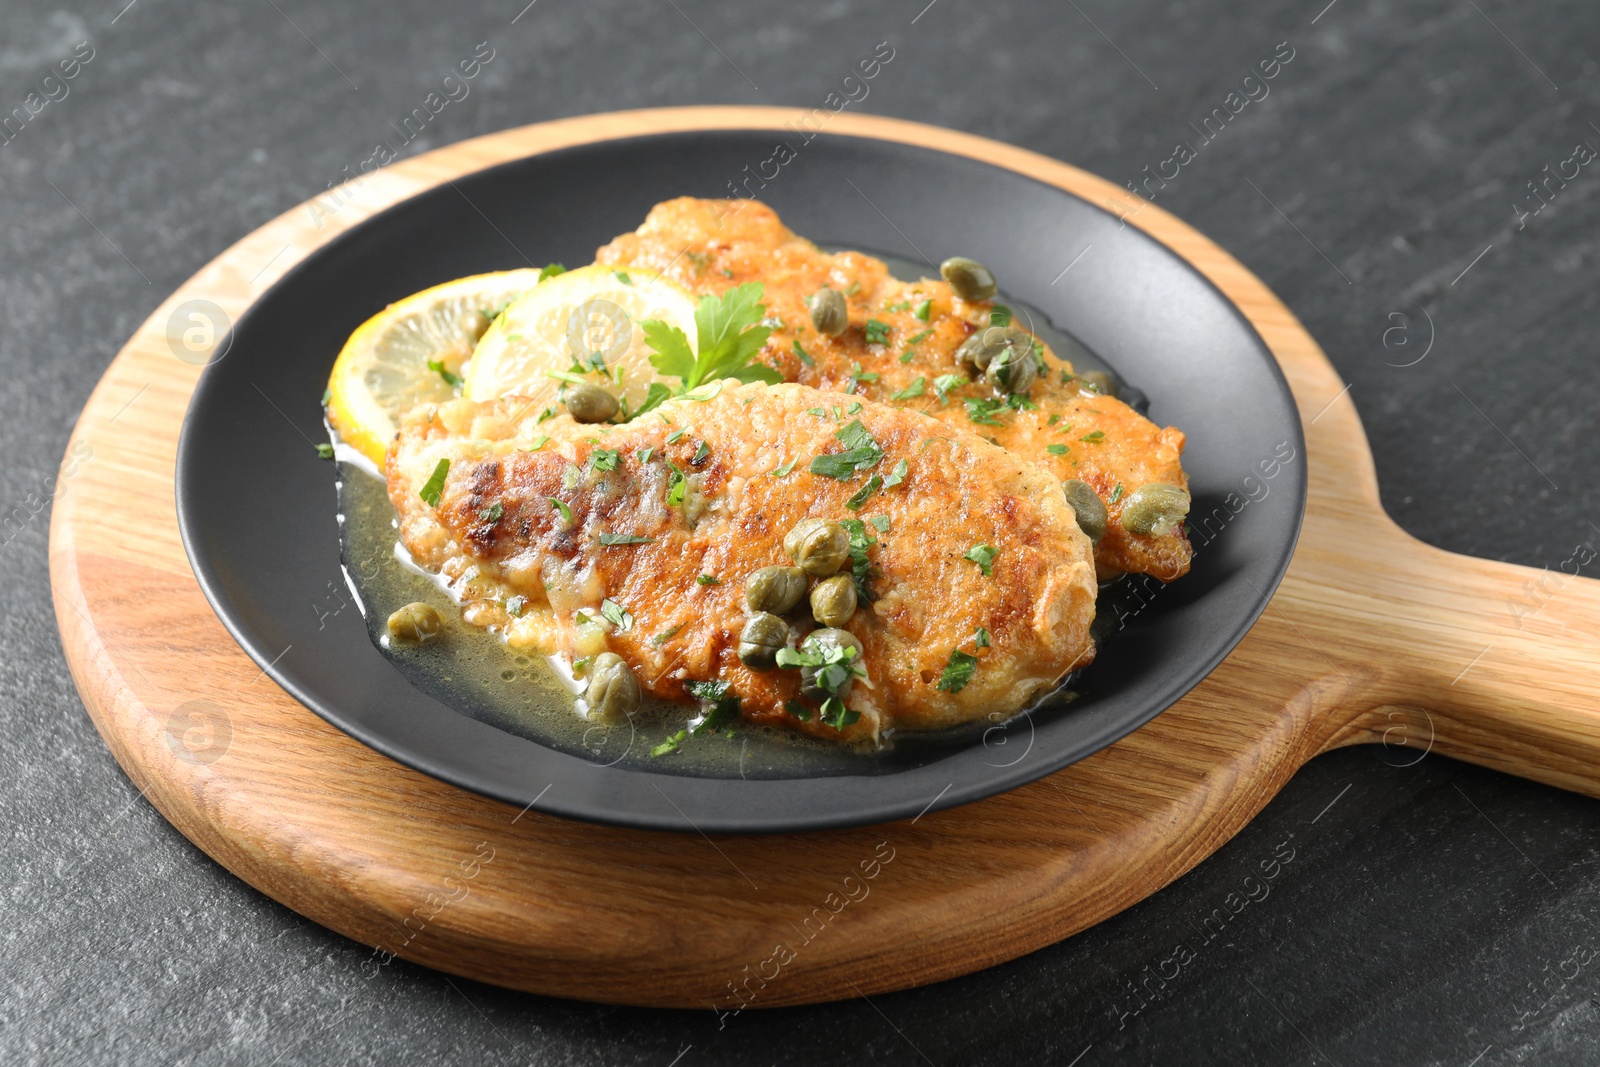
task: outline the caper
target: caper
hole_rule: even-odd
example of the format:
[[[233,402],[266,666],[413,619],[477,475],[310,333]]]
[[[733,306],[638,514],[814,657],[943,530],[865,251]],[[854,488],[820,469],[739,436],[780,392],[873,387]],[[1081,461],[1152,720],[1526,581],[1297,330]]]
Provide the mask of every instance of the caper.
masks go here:
[[[775,665],[777,652],[787,645],[790,635],[789,627],[783,620],[768,612],[756,612],[746,622],[740,634],[737,650],[738,657],[747,667],[763,671],[772,669]]]
[[[837,290],[827,287],[822,287],[809,300],[811,323],[820,334],[832,337],[842,334],[849,327],[848,310],[844,295]]]
[[[431,605],[421,602],[412,602],[393,612],[387,619],[387,628],[392,639],[407,643],[425,643],[438,637],[443,633],[444,621],[439,612]]]
[[[1167,536],[1187,517],[1191,503],[1190,494],[1175,486],[1164,483],[1148,483],[1131,493],[1122,506],[1121,523],[1126,530],[1137,535]]]
[[[842,527],[823,519],[803,519],[784,538],[785,551],[805,573],[818,577],[826,577],[835,574],[849,557],[849,539]]]
[[[800,601],[805,592],[806,580],[804,572],[799,567],[769,566],[753,572],[746,581],[746,602],[750,611],[782,615],[792,610]]]
[[[1118,394],[1116,381],[1109,373],[1099,370],[1086,370],[1078,374],[1078,380],[1080,385],[1097,393],[1115,398]]]
[[[619,409],[618,401],[609,391],[591,383],[585,382],[569,386],[565,393],[564,401],[573,419],[580,423],[599,423],[608,421],[615,416]]]
[[[596,656],[589,667],[589,679],[585,694],[591,718],[607,720],[623,717],[637,709],[640,703],[640,687],[634,674],[620,655],[604,651]]]
[[[847,631],[833,628],[815,630],[807,636],[802,644],[802,651],[819,653],[846,647],[854,647],[857,655],[848,662],[852,665],[859,664],[863,646],[855,636]],[[842,701],[847,697],[853,680],[853,674],[847,671],[843,680],[832,692],[819,684],[818,674],[827,668],[801,667],[802,694],[809,699],[819,703],[831,695]]]
[[[958,363],[971,371],[981,373],[986,369],[994,354],[995,349],[987,343],[985,335],[990,331],[986,328],[967,338],[957,349],[955,355]]]
[[[984,265],[970,258],[957,256],[947,259],[940,264],[940,273],[960,298],[965,301],[972,302],[989,300],[995,296],[997,288],[994,276]]]
[[[815,620],[825,626],[838,627],[849,621],[857,606],[857,593],[852,576],[840,574],[819,582],[810,592],[810,607]]]
[[[1064,482],[1063,487],[1067,501],[1074,511],[1080,528],[1088,537],[1093,544],[1098,544],[1105,534],[1108,517],[1106,506],[1092,487],[1082,480],[1072,479]]]
[[[1025,345],[1008,344],[999,350],[990,361],[985,371],[985,377],[996,389],[1013,394],[1026,394],[1037,378],[1038,366],[1030,342]]]

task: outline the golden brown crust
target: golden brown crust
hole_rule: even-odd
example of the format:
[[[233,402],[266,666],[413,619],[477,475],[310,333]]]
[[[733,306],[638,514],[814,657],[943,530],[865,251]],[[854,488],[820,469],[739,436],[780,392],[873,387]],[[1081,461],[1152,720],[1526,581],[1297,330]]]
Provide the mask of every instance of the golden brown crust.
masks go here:
[[[725,679],[742,699],[743,716],[837,739],[842,735],[816,721],[800,722],[783,707],[798,695],[798,671],[752,672],[736,656],[745,576],[761,567],[786,562],[782,537],[800,519],[888,518],[888,533],[871,526],[874,603],[860,608],[846,627],[862,641],[869,682],[857,682],[849,704],[864,716],[843,738],[869,737],[889,728],[930,729],[1015,712],[1094,653],[1088,634],[1096,589],[1089,545],[1056,483],[1037,468],[974,436],[910,411],[865,402],[854,415],[843,411],[854,399],[794,385],[740,385],[729,380],[711,401],[676,400],[630,424],[605,428],[576,424],[563,414],[542,423],[515,397],[482,404],[460,401],[410,412],[390,453],[387,476],[404,543],[420,564],[443,572],[466,602],[468,621],[504,629],[511,640],[570,655],[579,650],[578,612],[593,616],[607,597],[633,616],[626,631],[608,626],[603,645],[629,661],[647,692],[683,700],[685,681]],[[814,456],[844,449],[834,433],[858,418],[886,453],[876,471],[886,475],[904,458],[905,482],[873,495],[858,512],[846,506],[868,474],[842,481],[808,472]],[[953,648],[980,658],[971,682],[955,694],[936,687]],[[451,462],[437,509],[419,500],[418,491],[445,457]],[[963,555],[977,543],[997,548],[991,577]],[[668,506],[673,464],[689,479],[683,506]],[[600,534],[649,537],[649,543],[604,546]],[[528,599],[521,618],[512,618],[503,608],[511,594]],[[614,454],[615,470],[596,470],[596,450]],[[979,648],[973,638],[980,626],[989,632],[991,647]],[[793,459],[792,473],[780,479],[769,473]],[[567,504],[573,521],[566,523],[551,497]],[[803,607],[790,623],[808,630]],[[720,584],[699,584],[701,574],[716,576]]]
[[[994,413],[995,426],[973,423],[964,402],[994,395],[982,382],[963,382],[937,397],[934,379],[961,371],[954,354],[959,345],[989,319],[992,302],[962,302],[941,278],[904,284],[891,276],[882,261],[859,252],[824,253],[786,228],[771,208],[757,201],[681,198],[657,204],[637,231],[620,236],[596,252],[597,263],[644,266],[664,273],[693,292],[715,294],[748,281],[762,281],[772,333],[761,356],[789,381],[917,409],[955,428],[975,432],[1043,467],[1060,480],[1078,478],[1093,486],[1106,503],[1112,520],[1095,556],[1103,579],[1123,572],[1148,573],[1168,582],[1187,573],[1193,551],[1181,528],[1163,536],[1131,534],[1118,521],[1125,496],[1150,481],[1188,487],[1180,462],[1185,439],[1180,429],[1158,427],[1120,401],[1085,389],[1065,362],[1046,350],[1047,372],[1029,393],[1037,409]],[[824,285],[846,292],[852,328],[832,339],[810,328],[806,298]],[[863,328],[870,319],[885,324],[886,343],[869,343]],[[925,319],[915,312],[926,301]],[[1066,446],[1058,456],[1049,445]]]

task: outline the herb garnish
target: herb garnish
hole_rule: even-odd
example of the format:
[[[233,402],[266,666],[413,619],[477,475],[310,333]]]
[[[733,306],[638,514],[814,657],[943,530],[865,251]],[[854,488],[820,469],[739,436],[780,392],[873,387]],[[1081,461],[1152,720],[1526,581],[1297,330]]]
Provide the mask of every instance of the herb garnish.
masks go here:
[[[1012,320],[1012,312],[1008,306],[1001,304],[994,304],[990,311],[990,325],[997,327],[1006,327],[1010,325]]]
[[[607,598],[602,601],[600,612],[602,617],[615,626],[618,632],[625,632],[632,628],[634,621],[633,616],[621,605],[611,599]]]
[[[429,477],[419,491],[419,497],[431,507],[438,507],[441,497],[443,488],[450,466],[449,458],[442,458],[438,463]]]
[[[871,578],[879,576],[879,570],[870,563],[867,550],[879,543],[866,532],[865,524],[860,519],[843,519],[839,524],[848,533],[852,577],[859,599],[864,603],[872,603],[876,598],[869,585]]]
[[[984,627],[981,626],[976,629],[974,636],[976,648],[986,648],[991,646],[991,639],[989,631]]]
[[[1103,431],[1096,430],[1080,438],[1080,441],[1093,443],[1102,441],[1105,436]]]
[[[654,451],[654,446],[647,446],[647,447],[636,450],[635,457],[642,464],[647,464],[653,455]]]
[[[648,385],[646,396],[639,407],[633,414],[634,419],[658,407],[671,396],[671,390],[659,382],[652,382]]]
[[[778,478],[782,478],[791,473],[799,457],[797,456],[768,472],[772,476]]]
[[[837,453],[825,453],[814,458],[808,468],[812,473],[844,480],[856,472],[877,464],[883,457],[883,449],[859,420],[857,418],[833,434],[845,447],[845,451]]]
[[[334,458],[334,446],[329,443],[324,442],[318,443],[314,446],[319,457],[324,460],[330,460]]]
[[[985,577],[992,577],[992,564],[998,554],[998,550],[986,544],[973,545],[962,557],[977,564]]]
[[[1057,443],[1046,445],[1046,451],[1051,454],[1057,456],[1065,455],[1068,451],[1068,446]]]
[[[874,473],[862,487],[846,501],[846,506],[852,510],[859,510],[873,494],[880,490],[885,483],[881,475]]]
[[[926,380],[924,376],[918,375],[909,386],[890,394],[890,400],[904,400],[924,396]]]
[[[503,513],[502,503],[496,501],[478,512],[479,521],[491,523],[497,522],[501,517]]]
[[[570,507],[564,502],[554,497],[548,497],[549,502],[558,510],[562,517],[564,523],[568,526],[573,525],[573,519]]]
[[[512,617],[521,617],[524,611],[526,603],[526,598],[522,596],[519,595],[508,598],[505,602],[504,606],[506,613]]]
[[[891,488],[901,483],[908,473],[908,462],[903,459],[897,463],[883,483],[883,488]]]
[[[700,466],[709,456],[711,451],[708,443],[703,440],[700,441],[696,450],[689,461],[693,465]]]
[[[595,471],[608,472],[617,469],[620,459],[620,452],[615,450],[608,450],[600,448],[594,448],[590,456],[590,465]]]
[[[941,403],[947,402],[947,394],[952,388],[965,383],[969,380],[965,374],[952,373],[936,377],[932,384]]]
[[[913,315],[918,319],[925,322],[930,321],[931,305],[931,300],[924,300],[916,304],[913,310]],[[914,338],[912,343],[916,343]]]
[[[722,584],[721,579],[714,575],[702,573],[696,579],[697,583],[702,586],[716,586]]]
[[[1109,502],[1113,504],[1117,503],[1123,495],[1124,489],[1123,483],[1118,482],[1109,498]]]
[[[669,477],[668,490],[666,502],[669,507],[679,505],[684,501],[687,483],[687,478],[683,471],[668,459],[668,465],[672,471]]]
[[[540,451],[551,439],[548,435],[540,435],[533,440],[529,448],[519,450],[531,453]]]
[[[635,534],[600,533],[598,537],[599,542],[605,546],[630,545],[654,543],[655,539]]]
[[[650,755],[656,757],[676,752],[683,741],[687,739],[688,735],[686,730],[681,729],[676,733],[661,743],[651,748]]]
[[[891,523],[888,515],[874,515],[867,520],[878,530],[882,533],[889,532]]]
[[[1001,425],[1000,420],[994,416],[1006,407],[1005,401],[992,398],[966,398],[964,402],[969,420],[976,424],[983,425]]]
[[[769,327],[758,325],[767,312],[761,300],[765,288],[761,282],[747,282],[717,296],[703,296],[696,310],[697,346],[692,350],[684,331],[654,318],[640,324],[651,352],[650,363],[662,375],[680,378],[679,395],[686,393],[705,382],[732,377],[744,382],[761,381],[774,384],[784,380],[775,369],[754,361],[771,332]]]
[[[567,268],[563,264],[552,262],[541,269],[537,281],[541,282],[547,278],[559,275],[566,272]]]
[[[806,351],[797,339],[792,342],[792,350],[799,358],[805,366],[815,366],[815,361]]]
[[[682,623],[674,626],[650,639],[650,644],[654,647],[658,648],[668,640],[677,634],[683,627]]]
[[[937,685],[937,689],[953,693],[958,692],[968,684],[974,674],[978,661],[976,657],[958,649],[952,651]]]
[[[887,344],[890,330],[890,325],[874,318],[867,320],[863,327],[867,344]]]

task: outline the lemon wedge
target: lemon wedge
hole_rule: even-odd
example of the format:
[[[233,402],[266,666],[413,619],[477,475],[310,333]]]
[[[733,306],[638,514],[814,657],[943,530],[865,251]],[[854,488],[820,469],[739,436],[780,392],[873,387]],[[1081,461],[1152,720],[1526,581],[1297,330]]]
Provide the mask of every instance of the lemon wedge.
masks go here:
[[[383,468],[386,449],[396,433],[399,415],[419,403],[449,400],[471,351],[501,309],[539,284],[540,270],[522,269],[456,279],[404,298],[366,321],[349,338],[335,363],[329,381],[326,405],[329,421],[343,440]]]
[[[646,396],[649,383],[658,380],[640,324],[655,318],[683,330],[690,339],[696,336],[695,312],[698,301],[691,293],[661,275],[646,269],[590,265],[549,278],[505,309],[475,347],[466,375],[464,395],[473,400],[489,400],[508,395],[526,396],[534,403],[555,404],[562,386],[584,380],[607,388],[625,404],[625,411],[636,410]]]

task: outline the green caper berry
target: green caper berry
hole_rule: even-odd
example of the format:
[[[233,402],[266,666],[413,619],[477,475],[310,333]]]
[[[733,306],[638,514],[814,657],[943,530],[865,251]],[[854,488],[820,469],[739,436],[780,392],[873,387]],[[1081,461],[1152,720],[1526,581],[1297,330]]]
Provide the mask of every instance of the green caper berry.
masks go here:
[[[849,537],[839,525],[819,519],[804,519],[785,536],[784,549],[802,571],[816,577],[827,577],[836,573],[849,557]]]
[[[753,572],[746,581],[746,602],[750,611],[781,615],[790,611],[799,603],[805,592],[806,580],[804,572],[799,567],[769,566]]]
[[[957,256],[944,260],[940,266],[940,273],[960,298],[965,301],[972,302],[989,300],[995,296],[997,288],[994,276],[983,264],[969,258]]]
[[[737,651],[740,661],[752,669],[764,671],[775,667],[777,652],[787,645],[790,635],[789,626],[774,614],[756,611],[746,622],[740,634]]]
[[[1122,505],[1121,522],[1126,530],[1137,535],[1165,536],[1171,533],[1188,514],[1191,504],[1190,494],[1175,486],[1164,483],[1149,483],[1130,493]]]
[[[995,354],[985,370],[985,378],[998,390],[1013,394],[1026,394],[1037,378],[1038,368],[1030,345],[1023,347],[1008,345]]]
[[[808,652],[824,652],[835,648],[854,647],[857,655],[849,662],[858,665],[863,649],[861,642],[852,634],[847,631],[835,628],[813,630],[802,643],[802,650]],[[801,667],[802,695],[818,704],[831,695],[842,701],[846,699],[853,683],[853,675],[849,675],[837,689],[831,692],[817,685],[817,674],[821,668]]]
[[[1107,508],[1093,488],[1084,481],[1074,479],[1063,482],[1063,487],[1067,501],[1074,511],[1080,528],[1093,544],[1098,544],[1105,534],[1108,518]]]
[[[851,576],[840,574],[817,583],[810,593],[810,607],[815,620],[826,627],[838,627],[848,622],[856,610],[858,599],[854,582]]]
[[[626,716],[638,708],[640,703],[640,687],[634,674],[622,657],[614,653],[606,652],[596,656],[589,668],[589,681],[584,695],[592,718],[607,720]]]
[[[842,334],[849,326],[848,310],[846,300],[842,293],[829,287],[824,287],[816,292],[809,300],[811,323],[820,334],[832,337]]]
[[[569,386],[565,394],[564,401],[573,419],[580,423],[599,423],[608,421],[615,416],[619,409],[618,401],[609,391],[591,383],[585,382]]]
[[[1115,398],[1118,394],[1117,382],[1109,373],[1099,370],[1088,370],[1078,373],[1079,384],[1099,394]]]
[[[444,621],[439,612],[431,605],[421,602],[412,602],[391,613],[387,620],[387,628],[391,638],[397,641],[416,644],[425,643],[438,637],[443,633]]]

